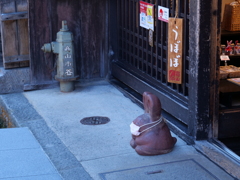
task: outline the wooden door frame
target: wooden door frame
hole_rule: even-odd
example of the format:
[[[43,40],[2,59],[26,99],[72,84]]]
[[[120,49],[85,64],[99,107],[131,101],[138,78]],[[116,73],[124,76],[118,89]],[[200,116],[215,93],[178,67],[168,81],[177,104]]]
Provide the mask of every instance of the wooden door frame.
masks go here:
[[[189,51],[190,62],[189,69],[190,73],[189,80],[189,84],[190,88],[189,92],[189,120],[188,129],[186,133],[194,139],[197,140],[209,139],[217,136],[219,104],[219,94],[218,90],[219,82],[218,80],[219,76],[219,64],[220,66],[219,57],[220,31],[220,20],[219,16],[221,11],[221,0],[213,0],[207,1],[203,0],[191,1],[190,2],[190,25],[189,29],[190,39],[189,46],[191,47]],[[113,40],[117,37],[113,33],[110,37],[110,44],[112,49],[118,49],[118,44]],[[110,3],[110,12],[115,13],[112,9],[116,8],[116,4],[113,2]],[[115,53],[111,60],[114,61],[117,59],[118,55]],[[112,22],[116,25],[115,17],[111,16]],[[110,35],[112,30],[110,28]]]
[[[189,102],[191,118],[196,120],[191,121],[189,135],[194,137],[194,139],[199,140],[208,139],[217,136],[218,123],[219,101],[219,94],[218,90],[219,84],[219,64],[220,66],[219,57],[220,31],[220,22],[221,4],[221,0],[212,0],[208,1],[202,0],[196,1],[190,1],[190,15],[191,13],[190,22],[190,57],[192,60],[190,66],[191,76],[190,83],[190,87],[193,89],[189,98],[193,100]]]
[[[211,35],[211,39],[213,39],[211,48],[211,52],[216,52],[211,54],[211,87],[210,92],[213,96],[210,96],[210,107],[212,107],[210,112],[211,116],[211,124],[212,126],[209,133],[209,138],[217,138],[218,136],[218,131],[219,111],[219,97],[220,69],[220,61],[221,31],[221,22],[222,4],[222,0],[212,1],[212,10],[213,14],[212,21],[211,25],[212,25]]]

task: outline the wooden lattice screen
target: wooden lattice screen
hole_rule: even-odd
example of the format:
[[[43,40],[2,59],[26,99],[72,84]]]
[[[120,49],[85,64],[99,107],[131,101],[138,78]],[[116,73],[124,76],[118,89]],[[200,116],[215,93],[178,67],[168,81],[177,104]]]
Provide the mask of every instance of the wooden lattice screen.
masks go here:
[[[189,66],[189,0],[178,0],[178,17],[184,19],[184,24],[183,65],[183,83],[179,85],[170,83],[167,82],[167,50],[168,46],[167,41],[168,23],[158,20],[157,14],[158,6],[163,6],[169,8],[169,13],[170,17],[175,17],[176,4],[176,0],[149,0],[143,1],[155,5],[155,26],[153,36],[153,47],[149,45],[149,31],[146,29],[139,26],[139,0],[118,0],[117,3],[118,36],[119,37],[118,44],[118,60],[126,70],[133,70],[138,75],[145,76],[149,84],[163,88],[168,91],[173,95],[177,96],[182,101],[187,102],[188,96],[188,90],[189,86],[188,82]]]

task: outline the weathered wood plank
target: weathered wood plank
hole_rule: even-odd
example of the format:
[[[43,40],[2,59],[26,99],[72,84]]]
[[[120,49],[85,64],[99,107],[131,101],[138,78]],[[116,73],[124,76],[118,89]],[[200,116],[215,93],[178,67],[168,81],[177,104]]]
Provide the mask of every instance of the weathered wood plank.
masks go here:
[[[28,11],[28,4],[27,0],[17,0],[16,5],[17,12]]]
[[[4,56],[10,56],[17,55],[18,53],[18,46],[17,31],[17,22],[15,21],[4,21],[6,22],[2,23],[3,43],[4,44],[3,48],[3,52]]]
[[[82,50],[82,60],[80,66],[81,68],[80,73],[80,77],[88,79],[95,78],[102,78],[106,76],[107,69],[106,65],[108,57],[106,53],[108,53],[107,45],[108,41],[108,27],[107,22],[108,24],[107,17],[108,10],[106,4],[109,2],[105,1],[92,0],[93,1],[81,1],[81,27],[82,25],[81,32],[82,33],[81,40],[83,45]]]
[[[29,38],[28,23],[28,19],[20,19],[22,20],[18,20],[18,26],[19,42],[20,42],[19,45],[19,54],[22,55],[28,55],[29,57]]]
[[[46,81],[50,81],[54,79],[52,74],[54,65],[54,59],[53,55],[49,53],[45,54],[41,51],[41,47],[46,43],[48,43],[54,40],[52,36],[55,32],[52,32],[52,25],[51,21],[56,21],[55,16],[52,17],[51,12],[51,2],[53,1],[45,0],[37,1],[33,0],[29,0],[28,2],[29,8],[29,24],[30,28],[29,35],[30,48],[31,66],[32,77],[31,78],[32,84],[43,83]],[[41,14],[41,16],[38,15]]]
[[[44,43],[48,43],[56,40],[56,34],[60,29],[62,20],[67,20],[69,30],[73,33],[76,60],[77,72],[80,76],[81,79],[86,79],[105,78],[108,71],[108,33],[107,22],[108,24],[107,15],[108,11],[107,6],[107,0],[103,1],[92,0],[88,1],[78,0],[80,1],[62,0],[43,0],[41,1],[29,0],[30,45],[31,61],[32,80],[34,84],[52,80],[54,79],[53,69],[56,56],[49,53],[45,54],[40,50]]]
[[[9,69],[23,67],[29,67],[29,60],[25,61],[19,62],[8,63],[5,63],[4,66],[5,69]]]
[[[25,61],[29,60],[29,55],[17,55],[13,56],[5,56],[5,61],[6,59],[5,63],[10,63],[14,62]]]
[[[26,11],[22,12],[15,12],[11,13],[3,14],[1,16],[2,21],[14,20],[21,19],[27,19],[28,17],[28,12]]]
[[[3,53],[4,67],[7,68],[12,68],[29,66],[29,46],[28,23],[28,14],[27,9],[28,11],[28,5],[27,0],[12,0],[6,1],[6,0],[1,2],[1,10],[2,16],[1,14],[2,26]]]
[[[4,0],[1,5],[1,13],[9,13],[16,12],[15,6],[15,2],[13,1],[5,2]]]

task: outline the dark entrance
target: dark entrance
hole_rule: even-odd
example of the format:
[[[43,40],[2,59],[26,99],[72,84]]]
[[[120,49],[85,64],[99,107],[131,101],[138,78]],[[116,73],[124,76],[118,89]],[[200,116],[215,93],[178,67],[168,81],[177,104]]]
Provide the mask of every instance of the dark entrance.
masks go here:
[[[220,65],[218,48],[220,43],[219,36],[220,38],[220,21],[221,1],[207,1],[171,0],[146,0],[145,2],[150,3],[155,5],[155,25],[153,37],[153,47],[149,45],[149,33],[147,29],[140,27],[139,22],[139,0],[116,0],[111,2],[110,14],[111,22],[110,27],[114,27],[110,30],[111,38],[110,43],[115,54],[111,64],[111,72],[113,76],[140,94],[145,91],[149,91],[157,95],[160,99],[168,120],[174,124],[188,135],[198,140],[203,139],[207,139],[220,138],[223,129],[231,133],[230,128],[225,128],[227,124],[223,124],[222,116],[219,112],[219,65]],[[184,36],[183,75],[183,83],[180,85],[169,83],[167,81],[168,24],[157,19],[157,10],[158,5],[170,8],[170,17],[176,17],[175,11],[178,6],[178,17],[184,18]],[[212,16],[212,12],[217,13]],[[227,113],[224,113],[225,118]]]
[[[111,27],[116,27],[115,32],[118,34],[113,34],[118,40],[113,46],[117,55],[116,58],[112,64],[112,75],[136,91],[141,94],[145,91],[149,91],[154,93],[160,98],[163,107],[166,112],[172,115],[182,130],[189,132],[192,127],[189,127],[190,122],[189,109],[189,94],[191,93],[189,87],[189,0],[179,0],[177,5],[175,0],[173,1],[159,0],[150,0],[144,1],[155,5],[155,24],[153,38],[153,47],[149,45],[149,30],[146,29],[139,26],[139,0],[117,0],[112,5],[114,8],[115,18]],[[183,72],[183,82],[181,85],[169,83],[167,81],[167,58],[168,24],[157,19],[158,10],[158,6],[168,7],[169,11],[170,17],[175,17],[176,7],[178,7],[178,17],[183,18],[184,20],[184,33]]]
[[[240,39],[240,32],[238,31],[229,29],[229,26],[227,26],[227,22],[232,18],[228,17],[226,9],[230,7],[229,3],[234,1],[222,0],[221,1],[222,10],[221,15],[223,15],[218,18],[221,19],[221,32],[220,36],[221,48],[227,47],[229,42],[234,47],[234,51],[228,52],[221,49],[221,54],[229,55],[230,60],[225,65],[225,62],[219,60],[220,64],[219,97],[219,117],[218,124],[217,133],[215,133],[215,137],[220,141],[219,145],[226,149],[229,148],[238,155],[238,162],[240,162],[240,117],[240,88],[239,84],[235,83],[234,80],[240,78],[240,71],[238,70],[240,66],[240,55],[237,50],[237,44]],[[229,152],[230,155],[235,155],[230,152]],[[235,70],[230,71],[234,68]]]

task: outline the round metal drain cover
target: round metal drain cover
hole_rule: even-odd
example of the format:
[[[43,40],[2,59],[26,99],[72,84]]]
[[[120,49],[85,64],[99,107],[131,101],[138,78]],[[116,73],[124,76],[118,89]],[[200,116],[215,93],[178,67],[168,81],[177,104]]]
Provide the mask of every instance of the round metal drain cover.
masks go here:
[[[108,123],[110,120],[108,117],[94,116],[93,117],[89,117],[83,118],[80,122],[85,125],[99,125]]]

